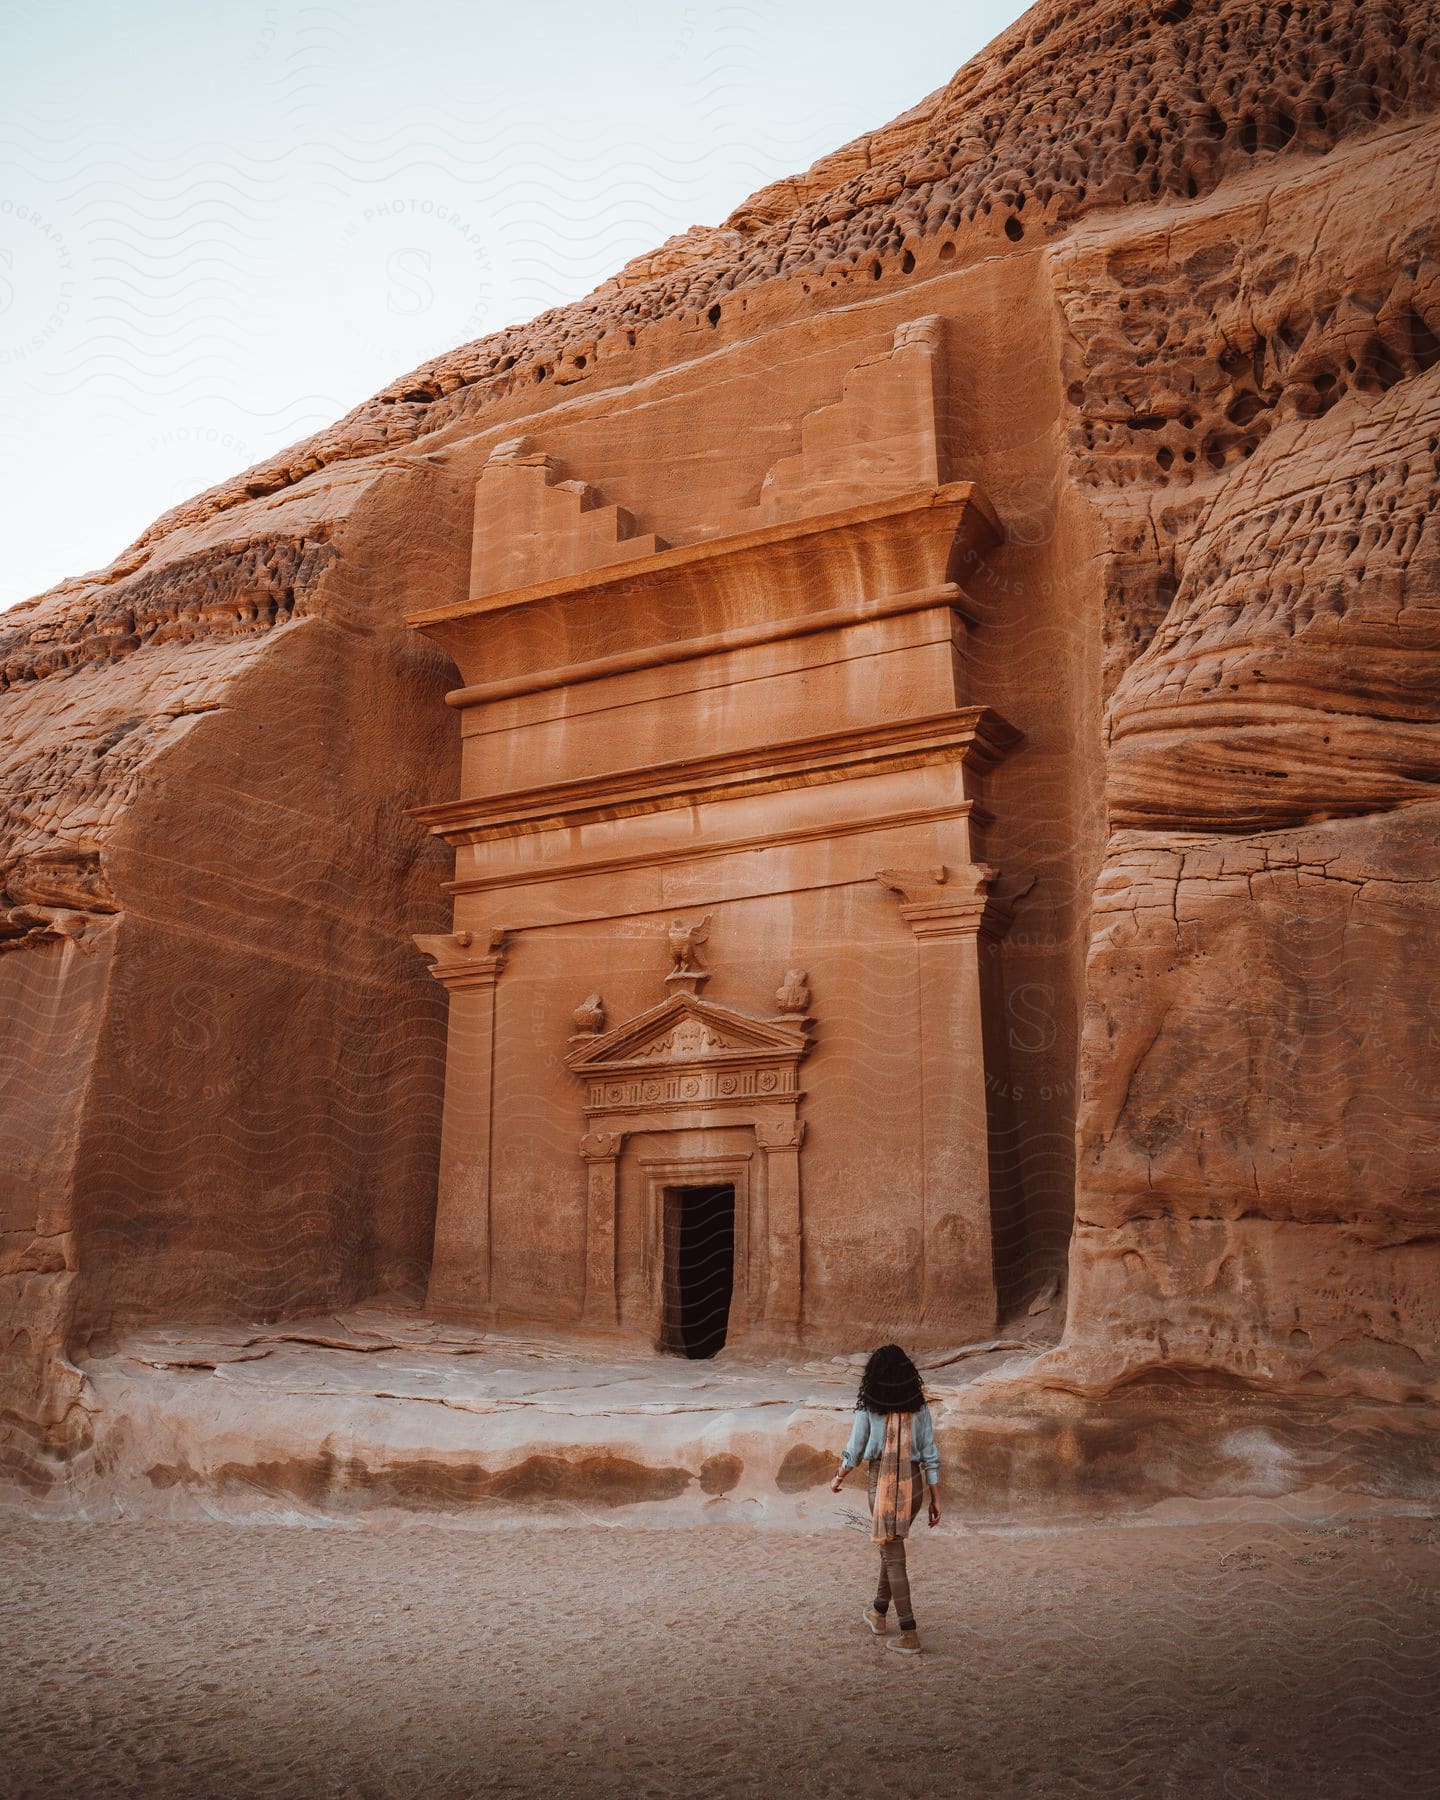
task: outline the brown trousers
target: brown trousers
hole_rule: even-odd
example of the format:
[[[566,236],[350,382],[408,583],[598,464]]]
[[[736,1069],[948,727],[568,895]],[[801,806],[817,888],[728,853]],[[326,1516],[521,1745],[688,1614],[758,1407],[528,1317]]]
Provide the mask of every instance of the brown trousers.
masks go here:
[[[902,1630],[913,1628],[914,1622],[907,1570],[904,1537],[896,1537],[879,1546],[881,1563],[874,1605],[877,1611],[883,1611],[893,1599],[897,1620]],[[922,1464],[912,1462],[909,1519],[913,1521],[924,1502],[926,1487]],[[880,1464],[876,1459],[869,1464],[869,1505],[873,1516]]]

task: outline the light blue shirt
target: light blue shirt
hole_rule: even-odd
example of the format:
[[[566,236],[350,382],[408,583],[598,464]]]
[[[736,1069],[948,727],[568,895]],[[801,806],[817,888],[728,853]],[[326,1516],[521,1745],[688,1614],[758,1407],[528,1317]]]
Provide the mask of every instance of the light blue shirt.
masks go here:
[[[857,1408],[850,1438],[841,1460],[842,1469],[849,1470],[861,1461],[878,1459],[883,1451],[887,1414]],[[924,1404],[911,1418],[911,1461],[922,1463],[931,1486],[938,1484],[939,1459],[929,1404]]]

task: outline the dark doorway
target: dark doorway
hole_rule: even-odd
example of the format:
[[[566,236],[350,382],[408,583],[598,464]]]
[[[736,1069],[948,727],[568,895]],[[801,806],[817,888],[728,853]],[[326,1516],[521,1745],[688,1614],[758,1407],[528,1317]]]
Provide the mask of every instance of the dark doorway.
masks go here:
[[[665,1347],[690,1358],[709,1358],[725,1345],[733,1285],[735,1192],[733,1184],[672,1188],[667,1195],[668,1272],[662,1337]]]

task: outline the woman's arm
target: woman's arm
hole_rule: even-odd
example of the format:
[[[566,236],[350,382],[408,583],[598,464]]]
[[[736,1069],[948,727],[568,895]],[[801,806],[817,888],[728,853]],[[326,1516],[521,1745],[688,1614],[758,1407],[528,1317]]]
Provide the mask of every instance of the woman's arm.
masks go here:
[[[857,1408],[851,1434],[836,1474],[832,1481],[832,1491],[838,1492],[845,1477],[858,1462],[867,1443],[869,1424],[868,1413],[863,1409]]]
[[[928,1522],[932,1527],[938,1523],[941,1515],[939,1496],[939,1457],[933,1429],[933,1420],[927,1403],[921,1410],[917,1443],[921,1453],[921,1460],[930,1489]]]

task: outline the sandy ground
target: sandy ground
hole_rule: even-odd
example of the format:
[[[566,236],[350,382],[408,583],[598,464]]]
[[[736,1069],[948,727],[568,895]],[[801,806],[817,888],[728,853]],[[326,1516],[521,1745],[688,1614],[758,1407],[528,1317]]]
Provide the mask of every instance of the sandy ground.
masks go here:
[[[547,1528],[506,1535],[434,1524],[370,1531],[183,1523],[7,1523],[0,1527],[0,1785],[6,1796],[462,1796],[500,1793],[615,1796],[854,1795],[1344,1797],[1433,1794],[1440,1782],[1435,1713],[1440,1682],[1440,1521],[1411,1519],[1326,1528],[1227,1525],[1093,1530],[1022,1536],[917,1529],[909,1563],[926,1654],[903,1660],[869,1637],[859,1619],[874,1552],[859,1530],[810,1535],[719,1527],[689,1530]]]

